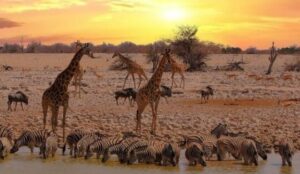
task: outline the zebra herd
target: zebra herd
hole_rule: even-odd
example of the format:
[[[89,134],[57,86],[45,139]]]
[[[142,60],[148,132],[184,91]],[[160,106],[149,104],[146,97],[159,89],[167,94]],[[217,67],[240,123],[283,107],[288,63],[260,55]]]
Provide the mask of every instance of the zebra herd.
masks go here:
[[[89,132],[77,129],[69,133],[62,148],[62,153],[64,156],[68,147],[69,153],[71,157],[76,158],[84,157],[85,159],[89,159],[95,155],[98,160],[102,157],[101,161],[104,163],[108,161],[112,155],[116,155],[120,164],[131,164],[135,163],[156,164],[164,166],[169,165],[175,166],[178,165],[181,150],[185,148],[185,158],[189,161],[189,165],[195,165],[199,164],[203,166],[207,166],[206,160],[211,160],[214,156],[220,161],[231,155],[235,160],[243,160],[245,165],[258,165],[258,157],[260,156],[263,160],[267,160],[267,155],[268,151],[267,146],[254,137],[242,132],[234,133],[228,131],[228,125],[219,123],[209,134],[205,133],[194,135],[181,135],[182,138],[176,142],[162,140],[158,137],[143,137],[130,132],[124,132],[113,135],[108,135],[99,131]],[[40,151],[39,155],[45,159],[50,156],[54,157],[58,148],[58,136],[51,131],[43,130],[29,130],[23,131],[17,139],[14,139],[14,135],[12,128],[0,125],[0,156],[3,160],[9,153],[15,153],[23,146],[27,146],[33,154],[34,147],[38,147]],[[274,146],[278,151],[282,159],[282,166],[287,164],[292,167],[292,157],[294,153],[293,143],[283,139],[280,143]]]

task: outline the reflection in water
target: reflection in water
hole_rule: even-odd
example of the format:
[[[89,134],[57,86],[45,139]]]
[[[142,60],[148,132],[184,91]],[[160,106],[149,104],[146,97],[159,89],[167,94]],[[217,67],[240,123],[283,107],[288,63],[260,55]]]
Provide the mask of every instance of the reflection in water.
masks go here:
[[[204,168],[199,165],[195,167],[188,166],[183,154],[181,156],[179,167],[162,167],[154,165],[142,165],[138,164],[130,165],[122,165],[117,162],[116,159],[110,161],[104,164],[99,160],[93,159],[88,160],[80,159],[74,159],[67,156],[63,156],[57,155],[56,158],[44,160],[37,157],[37,153],[31,155],[30,153],[22,149],[22,151],[10,156],[4,160],[0,160],[0,174],[18,174],[22,173],[27,174],[40,174],[41,172],[44,174],[80,174],[84,173],[93,174],[105,173],[116,174],[138,174],[142,173],[149,174],[166,174],[173,174],[177,173],[184,174],[194,174],[198,173],[209,174],[282,174],[300,174],[300,153],[295,155],[293,161],[293,167],[281,167],[281,157],[277,154],[270,154],[267,161],[260,161],[258,166],[246,166],[242,165],[242,161],[209,161],[208,166]]]

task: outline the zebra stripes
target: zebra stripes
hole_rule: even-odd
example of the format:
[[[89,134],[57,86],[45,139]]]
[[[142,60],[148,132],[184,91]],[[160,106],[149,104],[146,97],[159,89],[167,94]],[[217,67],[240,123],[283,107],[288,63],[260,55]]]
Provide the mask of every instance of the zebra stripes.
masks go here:
[[[206,166],[206,163],[204,159],[203,158],[204,154],[201,144],[194,142],[189,144],[188,144],[187,148],[185,152],[186,159],[189,161],[189,165],[194,166],[198,164],[199,162],[202,166]]]
[[[8,155],[12,147],[12,145],[7,137],[1,137],[0,140],[0,158],[3,159]]]
[[[58,148],[58,137],[55,133],[51,132],[46,139],[46,141],[41,145],[40,149],[44,159],[47,159],[51,153],[52,158],[53,157],[54,157],[56,152]]]
[[[74,149],[78,141],[87,134],[87,132],[77,129],[71,132],[71,133],[67,135],[66,140],[63,146],[62,153],[64,156],[66,149],[66,147],[69,146],[70,150],[70,154],[72,157]]]
[[[12,130],[11,128],[6,126],[0,125],[0,137],[5,137],[9,140],[12,145],[13,143],[14,135]]]
[[[110,147],[106,150],[105,151],[103,155],[102,162],[106,162],[110,157],[111,154],[116,154],[118,157],[120,163],[124,163],[125,161],[126,152],[125,154],[124,151],[130,146],[140,140],[136,137],[129,137],[131,138],[127,138],[120,143],[112,146]]]
[[[295,149],[294,148],[293,143],[284,139],[279,142],[279,145],[276,145],[275,148],[277,147],[278,149],[278,151],[282,159],[282,166],[285,166],[287,162],[289,166],[292,166],[292,158],[294,154]]]
[[[84,154],[86,151],[86,149],[89,145],[98,140],[101,140],[104,136],[98,133],[89,133],[91,134],[87,134],[80,139],[76,144],[74,150],[74,157],[77,158],[75,157],[80,157],[84,156]]]
[[[28,146],[30,149],[32,154],[33,152],[34,147],[40,147],[46,140],[48,134],[47,130],[35,130],[33,131],[24,131],[17,140],[16,140],[14,145],[12,149],[11,148],[11,153],[14,153],[18,151],[20,147],[24,146]]]
[[[217,141],[217,149],[218,159],[219,161],[224,160],[226,152],[230,153],[235,159],[240,159],[240,151],[242,142],[246,139],[242,137],[224,137],[226,136],[219,138]]]
[[[85,158],[86,159],[90,158],[93,154],[94,153],[96,153],[96,156],[98,160],[100,157],[104,152],[106,150],[110,147],[117,144],[121,143],[122,139],[123,141],[123,136],[121,135],[116,135],[118,136],[109,137],[98,140],[94,142],[87,147]]]
[[[257,167],[258,163],[258,155],[255,142],[254,141],[249,139],[245,139],[242,143],[241,146],[240,153],[244,161],[244,164],[247,165],[252,165],[253,162]]]

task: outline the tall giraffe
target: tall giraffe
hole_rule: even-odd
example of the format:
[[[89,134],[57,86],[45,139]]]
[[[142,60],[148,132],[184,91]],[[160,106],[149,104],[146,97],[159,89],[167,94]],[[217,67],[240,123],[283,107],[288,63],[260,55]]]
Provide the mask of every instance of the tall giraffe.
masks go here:
[[[156,70],[149,81],[148,82],[144,87],[140,88],[137,94],[136,100],[138,108],[137,107],[136,117],[137,121],[136,126],[136,130],[139,134],[140,133],[141,129],[141,115],[148,104],[150,104],[152,111],[152,124],[151,133],[155,135],[156,127],[157,111],[160,98],[160,85],[166,62],[170,63],[170,49],[166,49],[164,53],[162,54],[163,56]]]
[[[174,79],[174,77],[175,73],[179,73],[181,77],[180,87],[179,85],[180,88],[182,84],[182,88],[186,87],[185,86],[185,79],[184,74],[183,74],[185,69],[184,65],[180,64],[179,64],[172,58],[170,58],[171,62],[170,65],[171,63],[171,69],[172,77],[171,75],[172,81],[171,89],[172,88],[174,83],[176,87],[177,85]]]
[[[79,98],[81,98],[81,83],[83,76],[85,72],[85,70],[80,64],[79,62],[79,66],[76,68],[73,79],[75,88],[75,92],[74,95],[76,96],[78,92]],[[78,39],[75,43],[75,46],[76,52],[83,47],[83,43],[81,43]]]
[[[68,66],[68,67],[57,76],[53,84],[47,89],[45,91],[43,94],[42,100],[43,118],[43,124],[45,129],[46,127],[46,122],[48,107],[52,108],[51,109],[52,115],[51,119],[52,129],[55,133],[58,121],[58,117],[59,107],[62,106],[63,108],[63,117],[62,121],[63,133],[63,141],[65,137],[65,127],[66,113],[68,108],[69,98],[68,87],[72,78],[73,78],[75,71],[78,67],[80,61],[83,56],[83,55],[87,55],[92,58],[94,58],[93,54],[91,50],[91,46],[89,44],[85,44],[82,48],[78,50]]]
[[[134,87],[136,88],[136,86],[134,74],[137,74],[139,77],[139,83],[138,87],[140,87],[142,79],[142,75],[147,81],[148,79],[143,69],[140,65],[135,62],[131,60],[127,57],[123,56],[121,53],[117,52],[115,52],[112,57],[113,58],[118,56],[119,57],[121,61],[127,65],[127,72],[128,72],[126,76],[124,81],[123,88],[124,89],[126,82],[129,76],[130,75],[131,75],[134,83]]]

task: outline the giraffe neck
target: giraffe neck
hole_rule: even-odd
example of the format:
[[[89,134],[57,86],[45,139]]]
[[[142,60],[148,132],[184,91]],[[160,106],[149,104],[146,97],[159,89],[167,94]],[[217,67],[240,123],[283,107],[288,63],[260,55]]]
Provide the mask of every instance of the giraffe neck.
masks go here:
[[[154,88],[158,89],[160,85],[162,76],[164,71],[166,61],[166,57],[164,56],[161,60],[155,72],[152,76],[150,80],[149,81],[148,85],[152,84],[153,86],[154,84]]]
[[[75,55],[66,69],[58,75],[53,85],[54,87],[54,85],[62,87],[64,91],[66,91],[70,82],[72,79],[75,73],[78,68],[80,61],[83,56],[83,51],[81,48]]]
[[[127,65],[131,63],[132,61],[128,58],[119,53],[119,57],[123,62],[127,64]]]

